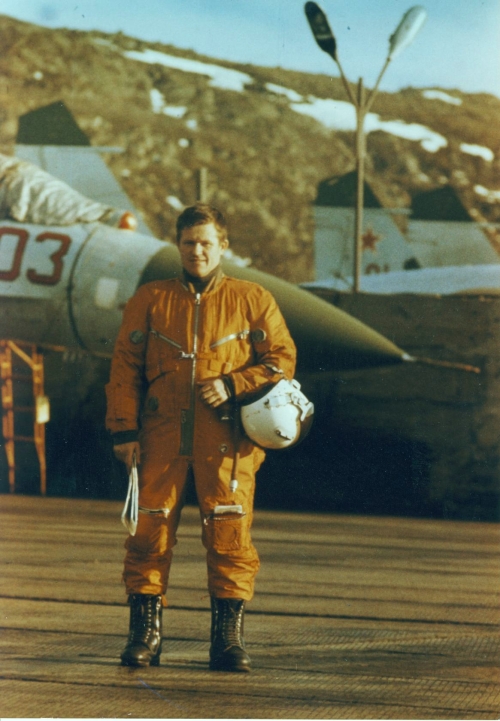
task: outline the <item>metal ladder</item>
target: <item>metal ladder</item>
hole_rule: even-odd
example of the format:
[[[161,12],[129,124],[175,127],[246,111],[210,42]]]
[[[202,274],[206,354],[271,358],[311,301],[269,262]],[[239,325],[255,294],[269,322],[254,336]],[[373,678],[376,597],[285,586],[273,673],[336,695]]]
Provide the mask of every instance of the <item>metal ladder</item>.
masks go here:
[[[49,419],[49,402],[44,393],[44,361],[43,354],[38,350],[37,346],[32,344],[8,340],[0,340],[0,371],[2,415],[2,427],[8,468],[9,492],[15,494],[16,482],[15,446],[16,442],[29,442],[34,443],[38,458],[40,470],[40,495],[46,495],[46,476],[45,424]],[[15,406],[14,401],[14,383],[16,381],[31,381],[33,386],[33,406]],[[15,413],[33,413],[33,436],[15,435]],[[31,371],[31,377],[27,374],[14,374],[12,360],[13,353],[26,363]]]

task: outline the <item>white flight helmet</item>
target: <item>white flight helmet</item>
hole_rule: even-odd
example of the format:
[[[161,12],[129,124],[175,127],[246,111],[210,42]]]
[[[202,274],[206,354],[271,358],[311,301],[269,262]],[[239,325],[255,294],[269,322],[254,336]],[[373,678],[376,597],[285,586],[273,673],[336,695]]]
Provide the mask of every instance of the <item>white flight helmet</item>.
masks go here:
[[[306,436],[311,426],[314,412],[314,406],[301,391],[299,381],[282,379],[261,397],[241,407],[241,416],[242,424],[247,435],[255,444],[267,449],[283,449],[294,445]]]

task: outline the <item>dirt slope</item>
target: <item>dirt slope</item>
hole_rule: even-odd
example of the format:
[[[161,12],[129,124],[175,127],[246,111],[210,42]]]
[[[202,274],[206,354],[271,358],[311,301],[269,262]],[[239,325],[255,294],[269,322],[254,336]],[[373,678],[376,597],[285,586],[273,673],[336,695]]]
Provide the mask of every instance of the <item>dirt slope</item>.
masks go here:
[[[333,130],[293,109],[290,96],[269,87],[271,83],[303,96],[346,101],[345,94],[337,78],[219,61],[166,45],[150,44],[122,35],[45,29],[0,15],[0,152],[13,152],[18,115],[58,100],[64,101],[94,145],[121,146],[126,152],[106,158],[111,168],[158,237],[172,238],[177,210],[166,200],[169,195],[188,205],[195,200],[197,169],[208,168],[210,200],[226,211],[231,224],[231,238],[235,252],[252,258],[254,265],[296,282],[311,278],[313,230],[312,206],[320,180],[354,169],[353,133]],[[426,151],[419,142],[378,130],[368,136],[367,176],[382,202],[390,206],[408,206],[412,193],[450,182],[458,189],[470,212],[480,219],[500,222],[500,193],[487,195],[500,187],[500,132],[497,120],[500,113],[500,99],[486,94],[467,95],[457,90],[446,90],[461,105],[424,97],[421,90],[409,88],[397,93],[380,93],[373,109],[383,121],[393,120],[419,124],[444,137],[448,144],[435,152]],[[148,49],[231,68],[251,76],[241,91],[219,88],[205,75],[142,62],[124,55],[126,51],[143,51]],[[496,157],[491,160],[463,151],[462,144],[490,149]],[[167,108],[180,107],[177,118],[153,107],[154,98]]]

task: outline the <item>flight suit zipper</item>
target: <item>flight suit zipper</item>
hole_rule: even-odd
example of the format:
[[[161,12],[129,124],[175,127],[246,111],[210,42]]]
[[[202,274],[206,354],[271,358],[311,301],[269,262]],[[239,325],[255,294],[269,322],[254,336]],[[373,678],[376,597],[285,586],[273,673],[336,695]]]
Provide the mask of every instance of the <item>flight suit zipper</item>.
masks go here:
[[[194,304],[193,334],[192,353],[190,354],[192,361],[190,389],[190,397],[189,408],[181,410],[181,432],[180,455],[191,456],[193,449],[196,394],[196,371],[197,365],[198,333],[201,298],[201,294],[196,292]]]

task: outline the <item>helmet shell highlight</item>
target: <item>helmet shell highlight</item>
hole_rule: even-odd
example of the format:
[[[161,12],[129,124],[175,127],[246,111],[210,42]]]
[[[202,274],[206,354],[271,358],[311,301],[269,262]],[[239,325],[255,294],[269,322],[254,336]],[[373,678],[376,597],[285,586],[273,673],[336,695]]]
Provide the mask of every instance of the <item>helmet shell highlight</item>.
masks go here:
[[[312,424],[314,410],[314,406],[301,391],[299,381],[282,379],[263,396],[241,407],[241,421],[246,434],[253,442],[265,449],[284,449],[296,444],[306,436]]]

